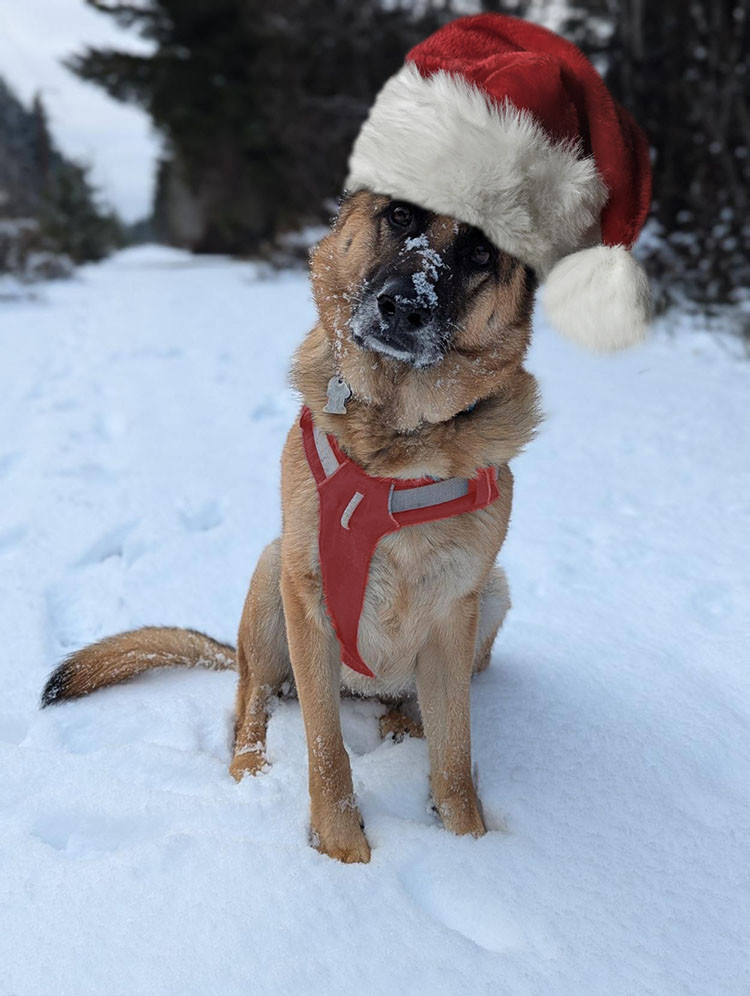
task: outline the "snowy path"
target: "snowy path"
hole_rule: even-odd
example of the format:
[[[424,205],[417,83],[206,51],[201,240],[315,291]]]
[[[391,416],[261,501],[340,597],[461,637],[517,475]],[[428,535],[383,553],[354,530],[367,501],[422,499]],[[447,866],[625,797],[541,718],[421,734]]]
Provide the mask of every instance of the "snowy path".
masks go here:
[[[744,996],[749,992],[750,600],[747,563],[750,534],[750,367],[699,333],[657,338],[638,353],[607,359],[585,356],[541,329],[529,364],[542,381],[548,420],[540,437],[517,463],[514,517],[504,555],[515,603],[489,671],[474,683],[473,726],[480,792],[493,833],[479,841],[450,838],[429,811],[425,744],[378,742],[375,704],[345,703],[345,732],[374,859],[367,867],[341,867],[308,848],[303,729],[297,703],[281,703],[270,722],[270,772],[236,786],[227,773],[234,681],[230,674],[162,673],[39,714],[35,706],[45,675],[61,654],[94,637],[143,623],[189,624],[232,642],[247,581],[261,547],[279,528],[277,457],[297,405],[283,381],[290,352],[312,320],[306,283],[298,274],[255,280],[252,267],[144,248],[83,272],[78,281],[45,288],[40,301],[0,303],[0,620],[4,640],[0,708],[0,996],[305,996],[318,993],[549,996]]]

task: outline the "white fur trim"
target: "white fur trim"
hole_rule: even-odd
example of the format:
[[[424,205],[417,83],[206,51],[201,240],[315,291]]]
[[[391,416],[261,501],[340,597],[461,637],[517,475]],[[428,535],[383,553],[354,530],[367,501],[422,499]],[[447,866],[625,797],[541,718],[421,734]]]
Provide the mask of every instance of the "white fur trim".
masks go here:
[[[381,90],[357,138],[349,162],[348,190],[367,189],[411,202],[480,228],[497,246],[533,266],[541,278],[562,256],[597,241],[599,216],[608,194],[596,168],[593,157],[581,157],[578,146],[570,142],[554,143],[531,114],[508,103],[497,105],[462,78],[441,71],[423,79],[414,63],[407,63]]]
[[[624,246],[600,246],[577,252],[561,260],[551,271],[542,289],[542,302],[550,323],[566,337],[587,348],[603,351],[614,351],[634,345],[645,338],[649,319],[650,303],[647,277],[641,266]]]

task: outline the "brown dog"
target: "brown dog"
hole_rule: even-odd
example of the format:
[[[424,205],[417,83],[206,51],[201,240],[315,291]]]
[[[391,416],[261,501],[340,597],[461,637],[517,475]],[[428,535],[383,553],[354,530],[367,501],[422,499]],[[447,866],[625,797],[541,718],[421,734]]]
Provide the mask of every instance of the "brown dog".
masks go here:
[[[470,676],[488,666],[492,642],[510,604],[505,576],[494,564],[506,533],[511,508],[512,476],[507,464],[533,436],[538,420],[536,384],[522,365],[529,342],[534,278],[526,266],[492,246],[477,228],[363,191],[345,201],[333,228],[313,255],[311,273],[319,320],[295,354],[292,377],[318,428],[336,437],[341,450],[371,475],[396,478],[472,478],[480,467],[497,465],[500,498],[486,508],[444,520],[406,527],[380,540],[372,562],[359,630],[359,650],[377,677],[369,678],[342,667],[339,648],[324,605],[318,551],[318,495],[296,422],[290,431],[282,457],[283,535],[266,548],[254,573],[241,620],[237,652],[194,631],[148,628],[103,640],[68,657],[52,675],[43,693],[43,705],[81,695],[154,667],[178,665],[239,668],[233,773],[236,779],[264,768],[269,700],[293,677],[299,697],[307,736],[313,841],[320,851],[345,862],[367,862],[370,852],[354,797],[349,762],[339,726],[340,687],[358,695],[378,696],[395,706],[416,696],[429,748],[433,800],[447,830],[480,836],[485,830],[471,774],[469,691]],[[352,388],[346,414],[326,414],[327,384],[338,375]],[[399,716],[390,715],[383,728],[399,727]]]

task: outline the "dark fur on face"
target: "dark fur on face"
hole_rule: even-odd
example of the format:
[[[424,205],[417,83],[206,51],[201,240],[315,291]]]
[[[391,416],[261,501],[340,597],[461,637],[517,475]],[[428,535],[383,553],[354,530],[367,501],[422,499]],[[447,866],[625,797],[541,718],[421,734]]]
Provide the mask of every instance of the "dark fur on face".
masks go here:
[[[336,234],[353,216],[362,220],[362,202],[367,202],[369,218],[366,247],[369,258],[356,286],[348,285],[346,297],[351,308],[346,324],[353,341],[360,348],[387,356],[418,369],[438,365],[453,346],[461,348],[461,334],[465,329],[469,312],[480,310],[499,288],[513,286],[521,276],[525,295],[513,317],[520,324],[529,318],[534,284],[533,273],[514,257],[496,248],[478,229],[407,203],[361,192],[345,202],[333,229]],[[351,237],[344,244],[345,254],[360,248]]]
[[[535,280],[532,272],[515,258],[499,250],[476,228],[388,197],[363,191],[345,199],[330,234],[321,242],[311,259],[312,283],[320,319],[319,326],[331,348],[334,372],[343,376],[358,397],[381,406],[404,431],[424,421],[441,421],[496,391],[503,380],[521,365],[529,342]]]
[[[509,282],[521,264],[515,258],[496,249],[478,229],[434,214],[402,201],[388,201],[376,214],[374,221],[378,258],[363,282],[350,322],[352,337],[357,345],[410,364],[417,368],[433,366],[441,361],[456,337],[462,314],[485,286]]]

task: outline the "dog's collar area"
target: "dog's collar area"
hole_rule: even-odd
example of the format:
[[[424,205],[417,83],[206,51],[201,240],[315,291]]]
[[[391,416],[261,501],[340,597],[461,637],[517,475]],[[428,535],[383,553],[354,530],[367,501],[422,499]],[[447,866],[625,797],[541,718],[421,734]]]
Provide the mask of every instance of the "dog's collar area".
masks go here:
[[[334,375],[328,382],[326,392],[327,398],[327,402],[323,410],[326,414],[334,414],[345,415],[347,412],[346,407],[346,403],[352,396],[352,391],[350,385],[339,375]]]
[[[358,651],[358,632],[372,557],[379,540],[405,526],[437,521],[487,507],[499,497],[497,467],[480,468],[473,479],[462,478],[406,480],[371,476],[341,451],[336,440],[316,427],[310,409],[304,406],[300,419],[304,452],[317,487],[319,500],[318,549],[325,604],[339,643],[342,662],[359,674],[376,677]]]
[[[391,484],[388,497],[388,514],[401,513],[419,509],[426,509],[464,497],[469,493],[470,482],[467,478],[453,477],[445,479],[424,478],[416,480],[389,479]],[[326,477],[331,477],[348,458],[342,454],[334,437],[329,436],[312,423],[312,431],[315,448]],[[353,515],[353,508],[349,515]]]
[[[340,375],[335,375],[329,379],[326,390],[327,402],[322,411],[327,414],[347,415],[346,403],[353,397],[353,392],[347,381]],[[445,421],[464,415],[470,415],[476,408],[479,403],[479,397],[463,409]]]

